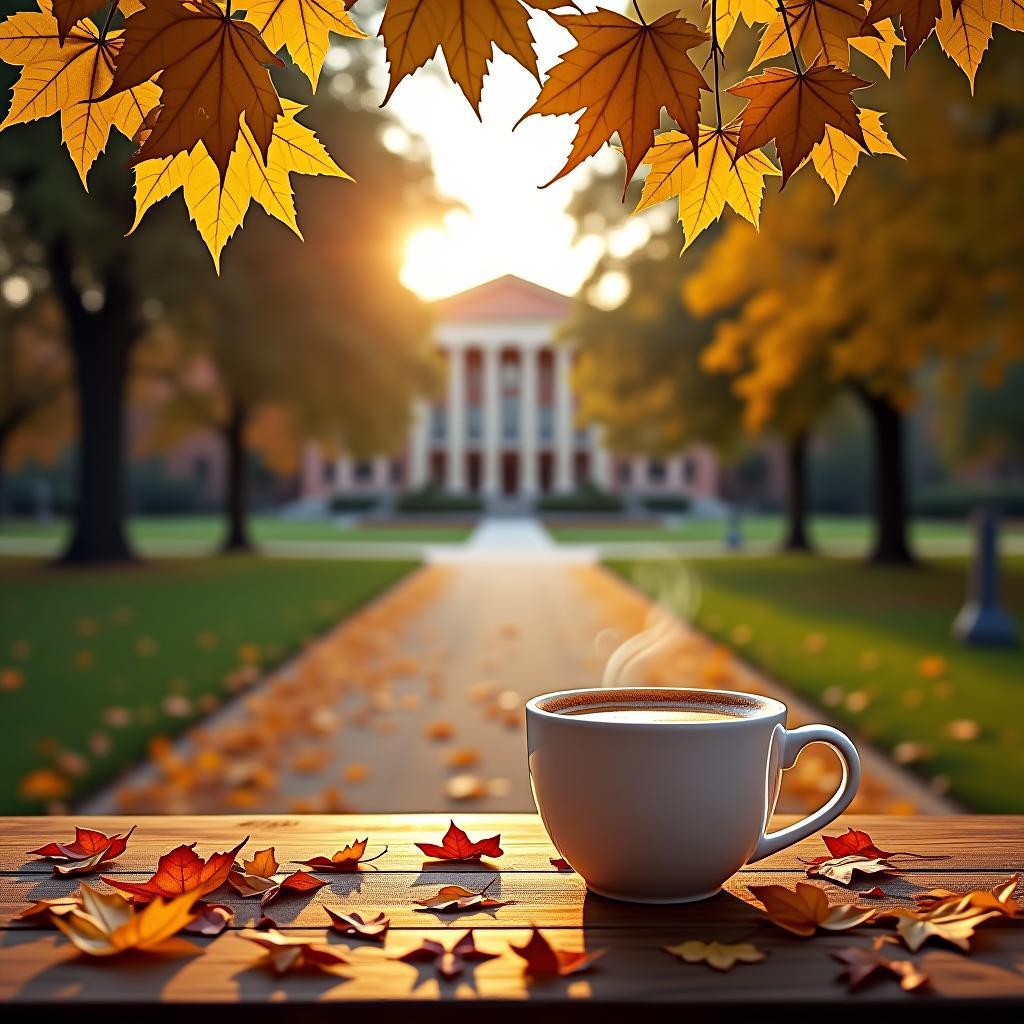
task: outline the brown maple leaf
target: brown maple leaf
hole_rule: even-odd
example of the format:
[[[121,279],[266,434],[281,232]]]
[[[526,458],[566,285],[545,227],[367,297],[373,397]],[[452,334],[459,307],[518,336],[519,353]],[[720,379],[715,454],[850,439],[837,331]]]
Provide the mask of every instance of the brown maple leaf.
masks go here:
[[[468,910],[484,910],[495,909],[508,905],[512,901],[500,901],[486,895],[487,891],[496,880],[492,880],[483,890],[477,892],[469,890],[457,885],[451,885],[440,888],[436,894],[423,900],[414,900],[422,912],[457,913]]]
[[[388,0],[380,29],[390,66],[390,82],[384,102],[388,101],[398,84],[429,61],[440,47],[452,79],[458,85],[478,116],[484,80],[494,48],[504,51],[538,78],[537,62],[527,8],[546,11],[575,5],[569,0],[420,0]]]
[[[138,902],[144,902],[160,896],[171,897],[189,893],[198,898],[214,891],[228,880],[236,856],[248,840],[248,836],[231,850],[223,853],[214,853],[205,861],[194,852],[195,844],[181,845],[160,858],[155,874],[146,882],[136,883],[103,876],[102,880],[114,888],[131,895]]]
[[[126,20],[123,43],[108,96],[136,86],[159,75],[161,105],[132,163],[191,151],[200,140],[225,179],[229,160],[238,140],[242,115],[266,163],[275,121],[282,113],[282,105],[265,65],[283,66],[251,24],[235,19],[212,0],[146,0],[143,8]]]
[[[333,929],[341,934],[352,937],[359,937],[381,941],[385,940],[391,921],[382,912],[373,917],[365,918],[358,912],[346,913],[338,913],[325,906],[326,912],[331,920]]]
[[[896,869],[886,861],[876,858],[870,858],[857,855],[848,855],[841,857],[819,861],[807,866],[806,873],[809,877],[820,877],[844,885],[851,885],[855,873],[871,874],[884,873],[895,873]]]
[[[595,961],[605,954],[605,950],[574,952],[553,947],[534,925],[529,941],[522,946],[509,945],[511,949],[526,962],[526,973],[532,977],[542,979],[568,976],[589,970]]]
[[[440,845],[429,843],[414,843],[427,857],[438,860],[461,861],[470,861],[479,860],[483,857],[496,858],[502,856],[503,852],[500,846],[500,834],[477,841],[470,840],[467,834],[452,821]]]
[[[254,930],[244,930],[239,933],[239,937],[254,943],[264,949],[267,954],[267,960],[277,974],[285,974],[292,970],[310,967],[332,974],[337,967],[347,965],[348,961],[341,951],[331,946],[317,942],[311,938],[290,937],[273,930],[262,931]]]
[[[364,859],[368,839],[358,840],[338,851],[330,857],[319,856],[306,860],[295,861],[313,869],[326,872],[345,873],[357,871],[361,863],[370,863],[382,857],[388,850],[387,846],[372,858]]]
[[[1002,915],[1002,911],[975,906],[969,894],[956,901],[944,901],[921,911],[914,911],[903,908],[886,909],[879,912],[878,920],[895,919],[897,931],[907,947],[913,952],[917,952],[925,942],[932,938],[948,942],[967,952],[975,929],[985,921]]]
[[[709,89],[701,73],[686,52],[708,40],[708,35],[674,11],[649,24],[635,22],[620,14],[600,8],[592,14],[551,16],[575,37],[578,46],[564,54],[550,72],[535,103],[518,122],[534,114],[551,115],[583,113],[579,117],[573,147],[564,167],[548,184],[563,177],[595,153],[617,131],[626,161],[625,189],[651,145],[664,107],[697,146],[700,91]]]
[[[79,22],[87,17],[97,10],[98,5],[96,0],[52,0],[53,13],[58,25],[58,36],[61,43],[63,43],[71,29]]]
[[[449,980],[459,976],[465,969],[466,963],[481,962],[497,958],[499,954],[488,953],[476,947],[472,929],[469,929],[449,950],[441,942],[428,939],[423,941],[421,945],[396,958],[400,961],[413,964],[420,963],[432,963],[443,978]]]
[[[884,937],[874,941],[870,947],[849,947],[831,953],[832,957],[844,965],[844,973],[850,990],[856,989],[867,980],[881,972],[888,972],[897,978],[905,991],[912,991],[927,984],[928,977],[913,960],[888,958],[882,954],[881,948],[885,941]]]
[[[823,889],[809,883],[797,882],[794,891],[780,885],[750,886],[749,890],[764,906],[767,914],[774,924],[801,937],[811,937],[819,927],[828,930],[844,930],[863,924],[874,916],[876,909],[847,904],[831,905]]]
[[[919,909],[931,910],[940,904],[957,903],[963,900],[968,900],[972,906],[981,909],[995,910],[1009,917],[1021,916],[1021,908],[1017,901],[1012,898],[1020,878],[1020,874],[1015,874],[1005,881],[998,883],[989,890],[975,890],[965,893],[952,891],[945,889],[936,889],[914,894],[913,898]]]
[[[792,36],[807,65],[813,65],[820,55],[824,63],[844,68],[849,67],[851,39],[866,35],[881,39],[880,33],[874,25],[865,23],[865,7],[859,0],[785,0],[785,15],[780,11],[763,32],[758,50],[751,64],[756,65],[768,59],[790,54],[789,36]]]
[[[871,6],[864,20],[865,27],[872,27],[887,19],[899,19],[902,27],[905,43],[905,59],[907,63],[934,30],[941,13],[941,0],[872,0]],[[954,4],[954,9],[958,8],[960,4]]]
[[[774,140],[782,169],[783,186],[809,155],[814,145],[822,140],[829,124],[867,149],[851,92],[869,86],[868,82],[831,65],[819,65],[798,73],[786,69],[773,67],[730,88],[728,92],[749,100],[743,112],[736,154],[742,156]]]

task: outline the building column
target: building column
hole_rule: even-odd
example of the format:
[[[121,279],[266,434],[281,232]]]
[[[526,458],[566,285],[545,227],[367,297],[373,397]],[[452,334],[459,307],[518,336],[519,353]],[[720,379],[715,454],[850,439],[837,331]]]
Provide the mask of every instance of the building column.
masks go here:
[[[374,489],[379,492],[383,492],[390,489],[390,459],[386,456],[376,456],[373,461],[373,471],[372,484]]]
[[[667,461],[666,472],[666,480],[668,489],[674,493],[681,493],[686,489],[686,485],[684,467],[685,460],[683,456],[674,456]]]
[[[465,416],[466,399],[465,376],[465,350],[459,347],[453,346],[448,348],[448,384],[446,438],[446,486],[449,491],[458,493],[465,491],[465,439],[466,435]]]
[[[336,485],[335,490],[340,493],[345,493],[351,489],[353,481],[353,469],[351,456],[343,455],[337,459],[335,478]]]
[[[591,460],[591,470],[592,482],[599,488],[606,491],[611,489],[612,483],[612,470],[610,454],[603,444],[604,430],[599,424],[590,428]]]
[[[426,486],[429,478],[429,448],[430,406],[426,400],[418,399],[414,404],[412,422],[409,441],[409,477],[407,484],[410,490],[419,490]]]
[[[573,407],[570,377],[571,373],[572,353],[566,345],[557,345],[554,350],[555,366],[554,391],[555,405],[555,459],[554,490],[562,493],[571,492],[574,488],[573,444]]]
[[[648,468],[648,458],[641,456],[635,456],[632,461],[631,476],[631,488],[633,492],[639,494],[646,493],[649,485]]]
[[[520,448],[519,493],[521,497],[532,499],[537,495],[539,488],[538,457],[538,409],[540,400],[538,386],[538,350],[525,345],[519,350],[520,368],[519,378],[520,398]]]
[[[482,391],[483,415],[483,457],[482,490],[485,497],[496,497],[500,492],[500,431],[501,427],[500,364],[500,348],[486,347],[483,351],[483,387]]]

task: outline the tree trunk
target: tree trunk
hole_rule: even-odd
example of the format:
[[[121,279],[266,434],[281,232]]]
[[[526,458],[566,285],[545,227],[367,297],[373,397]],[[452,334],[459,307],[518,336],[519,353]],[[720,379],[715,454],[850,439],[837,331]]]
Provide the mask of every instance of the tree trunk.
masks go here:
[[[871,417],[874,436],[874,486],[875,536],[870,562],[877,564],[909,565],[916,563],[907,539],[907,508],[904,445],[904,425],[902,413],[888,398],[862,391],[861,397]]]
[[[785,552],[811,552],[812,548],[807,527],[808,501],[807,487],[808,435],[807,431],[802,431],[793,437],[788,439],[786,448],[787,464],[787,485],[786,506],[787,528],[782,547]]]
[[[136,314],[133,289],[116,271],[105,281],[105,299],[100,311],[85,310],[74,282],[72,262],[65,246],[55,241],[48,250],[50,270],[55,289],[60,294],[67,317],[69,341],[74,362],[79,442],[76,472],[76,498],[71,541],[60,561],[66,564],[124,563],[135,560],[126,536],[125,453],[125,396],[131,349],[143,329]]]
[[[245,443],[246,411],[242,404],[236,401],[232,405],[228,420],[223,429],[223,433],[227,454],[226,506],[227,534],[222,550],[226,553],[237,553],[252,552],[253,546],[248,534],[248,493],[247,452]]]

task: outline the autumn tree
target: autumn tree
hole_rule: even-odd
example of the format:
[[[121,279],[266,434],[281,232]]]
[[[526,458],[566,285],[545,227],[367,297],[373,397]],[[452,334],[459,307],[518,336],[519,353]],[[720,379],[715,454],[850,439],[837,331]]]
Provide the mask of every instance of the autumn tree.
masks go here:
[[[1005,167],[1018,164],[1024,153],[1020,91],[1024,67],[1018,58],[1000,54],[992,58],[1002,73],[980,85],[973,116],[965,116],[959,85],[937,61],[927,59],[902,83],[906,100],[892,116],[913,161],[872,162],[851,179],[845,201],[838,203],[810,178],[800,178],[782,192],[764,218],[759,238],[741,225],[732,223],[685,285],[686,300],[697,315],[717,316],[716,336],[704,363],[711,370],[733,373],[750,423],[757,425],[786,412],[795,389],[809,377],[824,387],[844,387],[857,395],[871,420],[875,441],[875,561],[906,562],[912,558],[906,534],[907,502],[904,467],[903,415],[915,399],[917,369],[937,361],[952,378],[972,374],[991,382],[1024,353],[1017,328],[1023,294],[1020,190],[1006,181]]]

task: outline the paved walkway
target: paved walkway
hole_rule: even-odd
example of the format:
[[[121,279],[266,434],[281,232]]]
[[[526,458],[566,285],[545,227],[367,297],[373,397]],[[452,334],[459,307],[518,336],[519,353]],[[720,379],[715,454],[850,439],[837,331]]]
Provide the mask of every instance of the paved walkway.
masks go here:
[[[525,759],[522,704],[529,696],[559,688],[600,684],[605,662],[622,641],[650,626],[650,602],[604,569],[580,562],[531,523],[494,520],[480,527],[462,553],[447,564],[427,565],[176,743],[156,742],[149,762],[82,808],[88,812],[180,813],[243,810],[295,813],[329,811],[529,810],[532,805]],[[782,696],[791,706],[791,724],[822,719],[822,714],[802,704],[675,619],[660,622],[657,645],[619,661],[625,682],[672,683],[752,690]],[[951,807],[881,756],[865,749],[866,779],[855,810],[895,813],[942,813]],[[817,806],[835,787],[839,766],[826,748],[811,747],[787,776],[780,809],[801,810]]]

